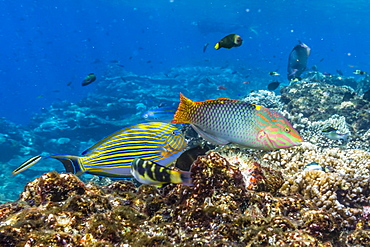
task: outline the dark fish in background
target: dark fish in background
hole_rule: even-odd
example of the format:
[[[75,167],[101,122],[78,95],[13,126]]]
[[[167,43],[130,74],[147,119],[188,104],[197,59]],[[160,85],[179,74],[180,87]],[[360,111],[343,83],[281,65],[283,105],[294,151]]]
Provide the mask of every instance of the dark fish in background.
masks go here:
[[[211,146],[207,144],[202,147],[203,146],[198,146],[190,149],[181,154],[177,160],[176,161],[175,167],[179,168],[181,170],[186,171],[190,171],[191,166],[193,163],[198,157],[199,156],[205,155],[207,151],[208,151],[212,148],[214,148],[214,146],[211,147]]]
[[[343,76],[343,72],[340,70],[336,70],[336,71],[339,75]]]
[[[320,62],[324,61],[324,58],[320,59],[319,63]]]
[[[288,67],[288,80],[291,80],[300,77],[300,76],[305,70],[307,65],[307,61],[310,54],[310,50],[311,50],[308,46],[300,41],[299,40],[299,44],[294,47],[289,56]]]
[[[205,52],[207,48],[210,43],[206,43],[203,47],[203,54]]]
[[[90,74],[86,76],[84,80],[82,82],[82,86],[86,86],[90,84],[96,80],[96,77],[94,73],[90,73]]]
[[[72,83],[72,81],[71,81],[67,83],[67,86],[70,86]]]
[[[268,74],[272,76],[278,76],[281,75],[277,72],[269,72]]]
[[[365,92],[363,96],[363,99],[369,101],[370,101],[370,90],[369,90]]]
[[[364,75],[368,73],[360,70],[356,70],[352,72],[357,75]]]
[[[277,89],[279,87],[280,83],[281,82],[276,81],[274,82],[270,82],[272,83],[268,84],[268,87],[267,87],[269,91],[273,91]]]
[[[238,47],[242,45],[242,39],[239,35],[235,34],[230,34],[221,39],[221,40],[213,47],[218,50],[218,49],[223,48],[231,49],[233,47]]]
[[[355,98],[353,97],[357,94],[353,92],[346,92],[343,97],[342,101],[349,101],[353,98]]]

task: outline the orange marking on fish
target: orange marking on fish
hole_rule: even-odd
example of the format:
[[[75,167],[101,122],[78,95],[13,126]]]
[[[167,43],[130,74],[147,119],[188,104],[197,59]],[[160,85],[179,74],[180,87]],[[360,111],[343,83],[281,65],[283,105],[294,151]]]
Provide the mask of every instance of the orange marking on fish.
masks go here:
[[[269,119],[266,118],[264,114],[256,113],[256,115],[260,117],[264,120],[268,122],[269,122]]]

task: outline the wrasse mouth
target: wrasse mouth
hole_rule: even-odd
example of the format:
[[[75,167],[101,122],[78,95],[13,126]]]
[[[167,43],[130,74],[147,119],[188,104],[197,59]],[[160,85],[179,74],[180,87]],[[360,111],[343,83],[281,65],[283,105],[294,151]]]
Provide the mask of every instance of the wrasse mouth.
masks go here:
[[[302,144],[303,140],[302,138],[296,138],[298,139],[292,142],[293,146],[300,146]]]

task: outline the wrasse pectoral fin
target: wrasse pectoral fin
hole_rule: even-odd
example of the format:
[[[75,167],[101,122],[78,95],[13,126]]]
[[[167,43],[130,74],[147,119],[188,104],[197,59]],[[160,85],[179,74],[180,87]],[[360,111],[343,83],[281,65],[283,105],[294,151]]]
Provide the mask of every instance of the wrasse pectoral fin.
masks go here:
[[[226,140],[219,137],[214,136],[208,133],[207,133],[200,128],[193,124],[191,126],[193,127],[195,131],[199,134],[207,141],[213,144],[218,145],[225,145],[230,143],[230,142]]]
[[[24,162],[17,168],[11,173],[14,175],[16,175],[32,166],[33,165],[35,164],[42,159],[42,156],[38,155],[33,157],[32,157]]]

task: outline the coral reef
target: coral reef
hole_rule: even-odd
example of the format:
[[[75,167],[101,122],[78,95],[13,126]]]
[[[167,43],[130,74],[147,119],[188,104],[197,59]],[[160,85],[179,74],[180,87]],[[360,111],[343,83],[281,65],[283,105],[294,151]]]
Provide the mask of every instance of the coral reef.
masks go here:
[[[351,150],[342,150],[338,148],[324,149],[306,142],[302,146],[286,150],[275,151],[264,155],[263,158],[265,162],[275,167],[280,167],[285,178],[285,182],[280,189],[279,192],[284,195],[292,195],[299,194],[312,201],[321,211],[330,212],[334,219],[348,229],[354,229],[356,226],[356,222],[364,207],[370,206],[370,179],[367,172],[370,168],[370,153],[365,151],[356,149]],[[326,172],[318,170],[303,170],[304,166],[312,162],[316,162],[324,168],[330,166],[330,171]]]
[[[324,120],[330,118],[335,114],[341,116],[345,116],[351,132],[358,133],[358,134],[366,132],[370,123],[370,115],[368,111],[370,103],[358,96],[356,92],[348,87],[343,87],[322,83],[302,81],[301,83],[294,83],[281,89],[281,101],[285,104],[284,109],[292,115],[299,114],[304,118],[311,122]]]
[[[270,153],[260,152],[260,159],[247,155],[235,155],[235,150],[231,148],[222,156],[214,151],[204,156],[199,156],[192,166],[193,187],[172,184],[160,189],[145,184],[138,188],[130,181],[119,181],[100,187],[91,183],[85,184],[72,174],[47,173],[28,184],[17,201],[0,205],[0,245],[5,246],[279,246],[344,246],[348,244],[369,245],[368,231],[370,230],[368,189],[361,191],[356,187],[369,188],[368,180],[364,180],[363,174],[369,167],[369,154],[358,150],[343,152],[336,150],[321,151],[315,146],[304,146],[286,150],[281,150]],[[312,159],[333,166],[333,172],[327,173],[320,171],[301,171],[303,165]],[[339,162],[345,155],[351,162],[345,161]],[[349,173],[356,166],[362,168]]]
[[[280,111],[283,107],[283,105],[281,101],[281,96],[277,95],[273,92],[272,92],[265,90],[260,90],[256,91],[253,91],[246,97],[241,100],[254,104],[262,105],[262,106]]]

